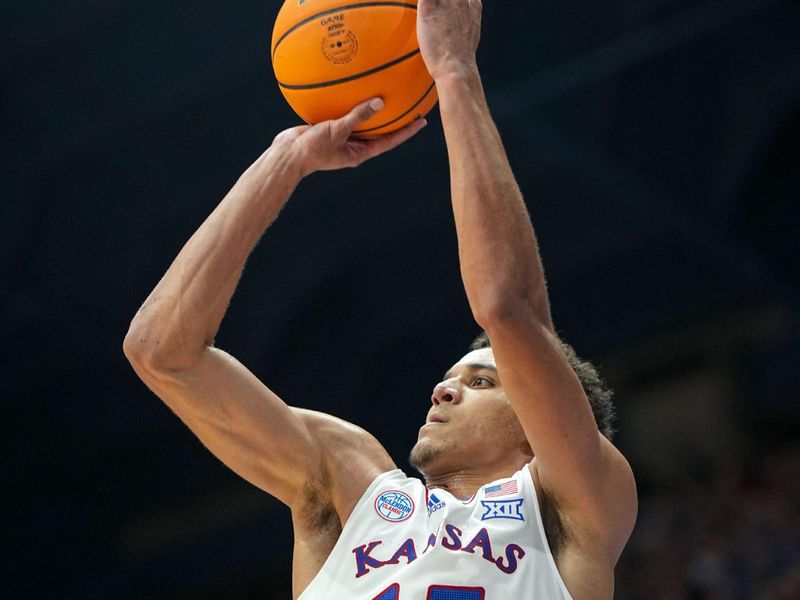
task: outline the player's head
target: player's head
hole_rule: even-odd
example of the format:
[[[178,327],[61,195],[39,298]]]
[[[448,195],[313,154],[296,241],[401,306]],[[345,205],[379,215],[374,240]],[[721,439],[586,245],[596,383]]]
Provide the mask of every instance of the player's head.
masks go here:
[[[471,350],[450,368],[433,390],[426,423],[420,430],[418,440],[411,452],[410,463],[426,476],[437,473],[460,471],[467,467],[476,470],[518,466],[531,460],[533,455],[518,419],[512,408],[498,375],[492,349],[487,347]]]
[[[411,464],[427,476],[433,471],[444,472],[464,469],[467,465],[473,468],[501,466],[518,468],[532,458],[533,454],[498,376],[490,341],[483,332],[471,345],[470,352],[460,359],[434,388],[426,425],[420,429],[419,438],[410,455]],[[561,342],[562,351],[579,378],[593,410],[600,431],[609,438],[612,434],[613,408],[611,391],[606,387],[591,364],[580,359],[569,345]]]

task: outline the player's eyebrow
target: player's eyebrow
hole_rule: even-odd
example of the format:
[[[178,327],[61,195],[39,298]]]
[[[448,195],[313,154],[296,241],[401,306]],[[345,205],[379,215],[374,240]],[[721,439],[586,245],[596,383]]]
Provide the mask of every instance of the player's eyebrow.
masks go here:
[[[488,370],[494,371],[496,374],[497,370],[494,365],[481,363],[470,363],[462,366],[469,371]],[[452,369],[446,372],[443,377],[442,382],[452,377]]]

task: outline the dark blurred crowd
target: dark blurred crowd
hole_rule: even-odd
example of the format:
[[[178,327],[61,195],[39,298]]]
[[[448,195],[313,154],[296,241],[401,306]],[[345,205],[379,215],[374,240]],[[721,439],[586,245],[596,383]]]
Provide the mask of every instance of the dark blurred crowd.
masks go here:
[[[800,443],[770,452],[755,465],[725,468],[705,479],[641,496],[636,528],[617,568],[617,599],[622,600],[702,599],[715,600],[763,599],[768,600],[800,600]]]

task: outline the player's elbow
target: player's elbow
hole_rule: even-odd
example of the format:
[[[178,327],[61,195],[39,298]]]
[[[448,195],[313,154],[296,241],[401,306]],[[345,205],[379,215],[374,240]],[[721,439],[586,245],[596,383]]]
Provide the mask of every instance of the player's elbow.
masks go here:
[[[523,297],[513,294],[492,291],[484,294],[470,303],[474,319],[487,332],[499,327],[504,327],[518,320],[530,312]]]
[[[513,327],[522,323],[539,322],[544,326],[550,328],[550,321],[546,290],[543,286],[532,289],[526,289],[508,285],[488,286],[476,293],[470,295],[470,306],[475,320],[485,331],[490,332],[494,329]]]
[[[145,329],[134,319],[123,341],[123,352],[126,358],[136,372],[142,375],[149,372],[156,372],[158,363],[164,360],[158,355],[156,343],[154,348],[154,341],[147,333]]]
[[[153,376],[166,375],[191,368],[192,358],[188,353],[179,351],[173,337],[167,332],[154,327],[153,323],[142,319],[137,315],[132,322],[123,341],[123,353],[136,372],[144,378],[148,374]]]

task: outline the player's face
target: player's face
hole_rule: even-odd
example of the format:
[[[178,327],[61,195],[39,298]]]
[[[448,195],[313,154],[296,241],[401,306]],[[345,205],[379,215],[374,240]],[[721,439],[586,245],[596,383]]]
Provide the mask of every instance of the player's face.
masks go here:
[[[509,402],[497,373],[496,365],[491,347],[470,352],[457,362],[434,388],[426,421],[419,431],[418,440],[411,453],[411,462],[423,473],[452,469],[459,470],[467,466],[478,467],[484,462],[489,465],[497,462],[526,443],[521,426]]]

